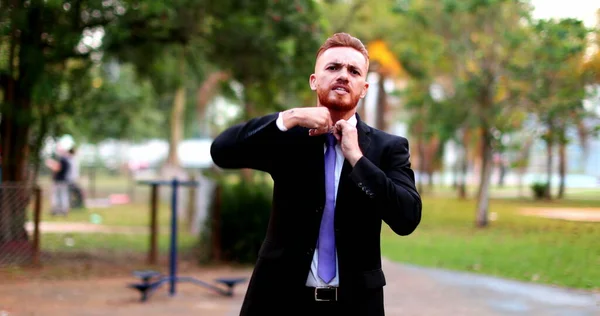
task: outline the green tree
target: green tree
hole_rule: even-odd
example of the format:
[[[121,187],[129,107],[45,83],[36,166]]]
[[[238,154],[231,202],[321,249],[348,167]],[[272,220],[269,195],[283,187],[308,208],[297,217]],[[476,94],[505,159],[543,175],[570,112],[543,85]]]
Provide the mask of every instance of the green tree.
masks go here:
[[[394,8],[397,17],[406,26],[410,25],[414,31],[408,32],[393,33],[390,39],[395,45],[391,48],[398,55],[405,70],[410,76],[408,86],[404,93],[405,97],[405,106],[410,112],[409,128],[414,132],[417,140],[418,166],[421,175],[428,175],[430,190],[433,186],[433,175],[436,159],[440,146],[448,140],[450,135],[446,130],[445,117],[439,115],[445,112],[442,106],[446,93],[441,85],[437,83],[441,80],[449,65],[444,56],[444,40],[436,30],[437,21],[440,17],[440,12],[436,8],[437,4],[425,1],[404,1],[398,3]],[[421,179],[419,183],[419,190],[424,191]]]
[[[546,197],[551,199],[551,178],[553,174],[554,145],[559,144],[559,166],[560,182],[558,196],[564,196],[565,184],[566,162],[567,128],[576,126],[585,116],[582,101],[585,96],[585,82],[583,73],[580,69],[586,47],[586,39],[588,31],[580,20],[572,19],[564,19],[559,21],[547,20],[541,20],[534,25],[535,35],[533,39],[535,46],[534,58],[536,62],[531,64],[527,72],[531,77],[533,87],[529,96],[533,104],[533,111],[545,127],[545,132],[543,136],[547,149],[547,184]]]
[[[231,74],[231,79],[243,85],[243,120],[267,112],[297,106],[295,103],[302,102],[310,91],[307,84],[308,77],[313,71],[315,54],[323,38],[322,27],[317,3],[309,0],[301,1],[278,1],[259,0],[255,1],[224,1],[212,2],[209,8],[212,17],[216,22],[211,24],[211,29],[206,38],[207,58],[221,69]]]
[[[39,157],[38,152],[48,133],[57,133],[73,127],[75,122],[81,129],[86,123],[77,122],[77,116],[85,117],[94,113],[99,113],[99,109],[80,109],[76,107],[105,107],[108,111],[111,106],[88,100],[84,103],[85,97],[94,94],[88,90],[98,78],[90,78],[90,68],[102,58],[102,43],[98,40],[109,31],[111,35],[106,37],[112,47],[122,47],[125,40],[131,45],[148,41],[149,36],[154,38],[155,46],[146,51],[144,57],[151,59],[161,50],[153,50],[161,44],[180,40],[182,34],[188,34],[184,24],[167,29],[161,24],[167,16],[175,14],[173,7],[196,3],[195,1],[175,1],[167,5],[152,1],[43,1],[1,0],[0,5],[0,92],[1,99],[0,148],[2,159],[2,181],[7,182],[24,182],[29,179],[28,165],[31,160],[36,161]],[[0,212],[0,221],[11,223],[0,228],[0,243],[27,238],[24,232],[25,210],[2,202]],[[129,106],[130,111],[117,111],[118,117],[110,117],[116,124],[102,128],[105,133],[114,134],[118,132],[114,127],[125,127],[118,122],[129,122],[128,115],[136,115],[137,103]],[[113,97],[126,103],[133,100],[140,101],[141,95],[132,96],[120,94],[108,86],[101,92],[116,95],[104,96],[99,100],[109,101]],[[90,123],[87,130],[93,130],[94,123]]]
[[[510,117],[523,93],[523,86],[515,74],[530,61],[527,37],[527,28],[523,21],[528,21],[530,8],[527,3],[514,0],[473,0],[463,1],[447,0],[442,2],[442,8],[454,22],[447,25],[446,46],[452,56],[456,57],[461,66],[457,74],[458,80],[456,86],[464,90],[460,93],[472,101],[465,105],[470,107],[468,115],[473,117],[470,122],[474,123],[479,131],[481,159],[481,169],[477,201],[476,226],[483,227],[488,225],[489,193],[491,179],[493,150],[498,144],[494,135],[495,131],[501,132],[508,127],[502,118]]]
[[[134,141],[161,136],[159,130],[147,126],[159,126],[164,125],[164,118],[156,106],[155,95],[149,81],[138,78],[132,65],[113,62],[108,62],[103,64],[99,64],[90,69],[85,76],[64,84],[71,92],[69,98],[65,102],[71,103],[72,113],[62,113],[66,118],[60,125],[63,130],[54,134],[59,135],[65,133],[75,135],[83,141],[92,143],[96,143],[105,139],[127,139]]]
[[[109,23],[125,11],[124,2],[76,1],[40,1],[1,0],[0,5],[0,74],[0,89],[2,96],[0,107],[2,115],[0,123],[0,148],[2,156],[2,182],[23,182],[28,179],[28,164],[31,153],[30,143],[40,144],[51,120],[43,116],[48,113],[57,113],[53,107],[59,96],[56,90],[56,85],[75,72],[86,73],[83,69],[89,65],[86,61],[80,67],[67,69],[69,61],[76,59],[87,61],[93,51],[88,44],[81,42],[83,32],[90,32]],[[11,223],[0,228],[0,243],[15,240],[26,239],[24,230],[25,210],[8,203],[3,203],[0,212],[0,221]],[[32,137],[34,131],[38,134]]]
[[[139,76],[149,79],[161,105],[167,105],[162,109],[167,112],[169,117],[168,124],[169,151],[165,167],[169,170],[181,167],[177,155],[177,147],[183,136],[185,128],[184,121],[188,96],[190,92],[188,87],[202,80],[204,68],[200,67],[197,60],[198,54],[202,55],[202,40],[206,33],[207,22],[210,18],[206,1],[179,0],[164,3],[149,1],[133,6],[118,21],[107,28],[106,42],[104,48],[108,55],[113,56],[124,62],[135,64]]]

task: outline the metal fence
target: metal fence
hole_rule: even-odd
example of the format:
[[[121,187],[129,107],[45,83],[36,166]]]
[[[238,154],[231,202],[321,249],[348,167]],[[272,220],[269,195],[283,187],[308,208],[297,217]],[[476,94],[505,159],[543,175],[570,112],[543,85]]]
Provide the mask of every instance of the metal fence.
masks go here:
[[[5,183],[0,184],[0,266],[15,265],[38,265],[40,262],[40,232],[39,228],[41,205],[41,189],[37,186],[27,183]]]

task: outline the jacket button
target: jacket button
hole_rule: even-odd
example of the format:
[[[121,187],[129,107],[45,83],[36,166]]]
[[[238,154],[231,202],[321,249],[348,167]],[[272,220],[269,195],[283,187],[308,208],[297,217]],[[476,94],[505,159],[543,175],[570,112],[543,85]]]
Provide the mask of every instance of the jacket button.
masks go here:
[[[314,251],[314,249],[313,248],[309,248],[307,252],[306,253],[307,255],[311,255]]]

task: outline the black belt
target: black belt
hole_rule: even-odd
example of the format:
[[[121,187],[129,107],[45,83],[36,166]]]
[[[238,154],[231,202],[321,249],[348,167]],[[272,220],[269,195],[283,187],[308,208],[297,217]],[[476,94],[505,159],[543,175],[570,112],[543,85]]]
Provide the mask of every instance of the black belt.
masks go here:
[[[315,301],[324,302],[333,302],[338,301],[338,293],[339,289],[336,287],[308,287],[306,288],[310,295],[313,296]]]

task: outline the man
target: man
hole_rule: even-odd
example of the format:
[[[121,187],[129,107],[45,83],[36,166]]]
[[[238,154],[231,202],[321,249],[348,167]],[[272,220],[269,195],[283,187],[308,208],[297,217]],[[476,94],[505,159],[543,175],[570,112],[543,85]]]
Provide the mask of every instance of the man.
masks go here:
[[[68,215],[70,207],[69,194],[69,182],[70,162],[64,149],[59,147],[57,150],[57,160],[48,159],[46,162],[47,167],[53,171],[53,182],[51,202],[51,215]]]
[[[414,231],[421,219],[421,200],[414,184],[414,175],[410,167],[408,142],[405,138],[390,135],[370,127],[360,120],[356,112],[357,102],[367,94],[368,53],[361,41],[343,32],[329,37],[318,51],[314,74],[309,79],[311,89],[317,91],[317,107],[297,108],[251,120],[246,123],[229,128],[216,138],[211,148],[211,154],[215,163],[222,168],[250,168],[268,172],[274,180],[273,207],[266,236],[253,272],[241,311],[242,316],[285,315],[384,315],[383,288],[386,282],[381,268],[380,235],[383,219],[398,235],[408,235]]]

